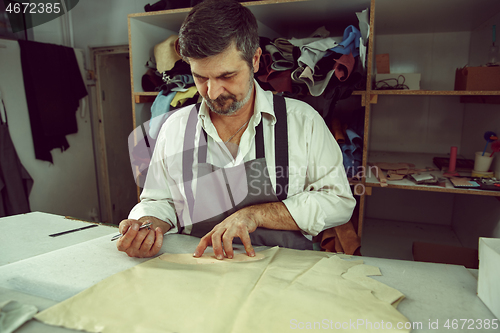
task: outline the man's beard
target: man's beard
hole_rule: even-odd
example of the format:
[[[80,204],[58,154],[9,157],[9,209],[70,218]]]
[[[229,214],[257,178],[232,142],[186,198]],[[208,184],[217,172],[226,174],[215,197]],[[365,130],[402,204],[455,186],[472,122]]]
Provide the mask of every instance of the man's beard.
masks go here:
[[[249,101],[252,94],[253,86],[254,85],[253,76],[250,76],[249,84],[249,88],[247,94],[241,101],[237,101],[236,96],[231,94],[225,96],[221,95],[214,100],[210,99],[208,96],[204,98],[210,110],[217,114],[227,116],[232,114],[239,110]],[[226,101],[231,99],[233,101],[226,110],[223,109],[226,104]]]

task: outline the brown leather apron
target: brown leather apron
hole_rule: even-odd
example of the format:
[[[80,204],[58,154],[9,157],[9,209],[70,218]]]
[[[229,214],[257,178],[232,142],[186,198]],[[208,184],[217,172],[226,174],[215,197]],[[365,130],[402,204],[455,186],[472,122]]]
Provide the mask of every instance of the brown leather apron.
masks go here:
[[[214,228],[213,227],[238,210],[251,205],[282,201],[287,198],[288,180],[288,172],[280,172],[283,176],[276,179],[278,194],[276,194],[269,177],[265,155],[262,119],[256,129],[255,143],[256,147],[256,158],[234,167],[220,168],[206,162],[207,158],[207,133],[202,129],[198,146],[198,164],[194,163],[194,146],[196,125],[198,118],[199,104],[192,108],[187,124],[183,150],[183,182],[190,216],[192,223],[191,235],[202,237]],[[253,246],[279,246],[297,249],[312,249],[312,243],[299,231],[274,230],[263,228],[257,228],[250,236]],[[274,109],[277,120],[275,127],[275,166],[281,170],[288,170],[288,150],[286,106],[284,98],[280,96],[274,96]],[[197,168],[196,191],[193,191],[193,176],[195,167]],[[241,243],[240,239],[235,239],[235,243]]]

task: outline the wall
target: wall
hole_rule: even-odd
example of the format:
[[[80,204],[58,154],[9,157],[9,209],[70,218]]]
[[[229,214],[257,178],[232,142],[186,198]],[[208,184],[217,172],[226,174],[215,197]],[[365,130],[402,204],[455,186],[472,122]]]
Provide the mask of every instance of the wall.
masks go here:
[[[87,0],[79,2],[69,13],[72,30],[72,39],[75,47],[84,50],[85,54],[85,64],[87,69],[90,65],[89,54],[89,47],[94,47],[124,45],[128,45],[128,24],[127,15],[135,13],[144,12],[144,6],[148,4],[152,4],[156,2],[155,0]],[[64,44],[66,40],[72,40],[68,32],[63,32],[64,21],[62,17],[33,28],[34,40],[45,43]]]
[[[124,45],[128,45],[128,24],[127,15],[134,13],[144,12],[144,7],[147,3],[152,4],[158,2],[154,0],[108,0],[104,1],[100,0],[86,0],[79,2],[71,12],[74,32],[75,47],[86,50],[88,57],[88,47],[94,47]],[[87,66],[91,62],[87,60]]]
[[[485,143],[482,134],[489,129],[500,135],[500,104],[461,104],[458,97],[426,97],[410,96],[389,98],[379,95],[379,100],[372,110],[372,123],[370,137],[370,150],[401,151],[447,153],[451,145],[458,145],[461,157],[472,158],[475,151],[483,149]],[[384,35],[375,37],[375,54],[390,53],[391,61],[391,72],[422,72],[421,89],[453,90],[455,69],[466,65],[477,66],[484,64],[487,60],[488,48],[491,44],[491,26],[497,24],[497,44],[500,44],[500,12],[473,31],[435,34],[397,35]],[[483,196],[462,194],[458,195],[415,191],[374,189],[372,197],[367,196],[366,217],[402,221],[451,225],[463,245],[467,247],[477,248],[479,237],[500,237],[500,202],[495,198]]]
[[[54,164],[35,159],[34,150],[23,80],[19,44],[14,41],[0,40],[0,44],[7,46],[6,48],[0,48],[0,87],[8,114],[9,128],[11,137],[21,162],[34,180],[34,185],[30,195],[30,202],[31,210],[62,215],[68,215],[83,218],[89,218],[90,210],[98,208],[91,130],[88,107],[82,117],[80,108],[77,112],[78,133],[66,136],[71,148],[62,153],[58,148],[52,151]],[[84,63],[81,52],[78,57],[80,64]]]
[[[86,67],[90,66],[88,47],[128,45],[128,26],[127,15],[133,13],[144,12],[144,7],[147,3],[152,4],[157,1],[141,0],[86,0],[79,2],[68,14],[72,29],[72,39],[75,47],[85,50]],[[60,17],[51,21],[35,27],[32,30],[35,41],[71,46],[65,42],[71,40],[70,32],[63,31],[65,23],[63,17]]]
[[[478,244],[478,237],[493,237],[500,238],[500,203],[496,198],[470,195],[457,195],[454,208],[453,226],[458,237],[465,246],[477,248]],[[483,150],[485,143],[483,136],[485,131],[493,131],[500,136],[500,104],[490,104],[486,105],[472,103],[474,104],[465,104],[465,109],[462,145],[465,155],[473,159],[474,152]],[[469,66],[480,66],[487,62],[488,49],[492,41],[492,25],[496,24],[497,30],[497,38],[496,45],[500,45],[500,14],[499,12],[472,32],[469,57]],[[500,154],[496,154],[495,159],[500,160]]]
[[[459,155],[462,136],[464,105],[459,103],[459,96],[379,96],[377,104],[372,105],[369,141],[369,151],[383,151],[446,154],[452,145],[459,146]],[[391,73],[421,73],[421,90],[453,90],[455,69],[467,64],[470,36],[470,32],[379,35],[374,40],[375,54],[389,53]],[[375,189],[372,196],[367,196],[365,217],[389,220],[451,225],[454,201],[454,194],[401,190]]]
[[[456,195],[453,218],[453,228],[463,246],[471,248],[478,248],[479,237],[487,237],[500,238],[500,203],[497,198],[474,195],[464,195]]]
[[[377,104],[372,105],[372,112],[370,138],[370,151],[423,152],[427,153],[446,154],[452,145],[460,145],[464,105],[459,102],[459,97],[455,96],[379,96]],[[457,32],[452,33],[417,34],[403,35],[382,35],[375,38],[375,54],[390,53],[391,73],[421,73],[421,90],[454,90],[455,68],[464,66],[468,60],[470,32]]]
[[[0,85],[9,114],[9,127],[11,136],[21,161],[34,180],[34,186],[30,195],[30,202],[31,210],[89,219],[93,217],[99,209],[90,118],[89,98],[86,99],[84,118],[81,115],[81,109],[77,111],[78,133],[67,136],[70,148],[63,153],[57,149],[52,151],[54,164],[35,159],[32,139],[19,55],[20,51],[17,42],[11,42],[7,41],[8,49],[0,49],[2,59],[8,59],[0,62]],[[34,41],[62,45],[71,46],[71,30],[66,25],[66,19],[72,20],[73,11],[80,5],[87,1],[81,1],[70,13],[67,17],[61,17],[33,28],[29,32]],[[79,62],[83,69],[88,57],[85,49],[79,51]],[[87,22],[73,25],[73,30],[79,30],[79,26],[93,26]]]
[[[31,29],[33,32],[33,40],[38,42],[55,44],[60,45],[65,45],[65,34],[63,31],[64,20],[62,16],[43,24],[35,27]],[[70,46],[69,44],[65,46]]]
[[[365,218],[417,223],[425,223],[439,225],[451,225],[452,221],[454,198],[454,194],[423,191],[413,191],[397,189],[389,189],[373,188],[371,196],[367,196],[366,205]]]
[[[15,115],[9,117],[11,135],[22,162],[36,182],[30,196],[31,210],[85,218],[91,218],[99,209],[94,160],[90,114],[96,108],[88,107],[84,118],[78,118],[79,133],[67,137],[71,147],[64,153],[53,149],[54,165],[34,159],[34,152],[22,78],[19,74],[21,70],[17,42],[7,50],[0,49],[4,54],[9,51],[9,60],[0,65],[0,84],[9,113],[16,109]],[[81,62],[87,70],[90,66],[89,46],[104,46],[128,44],[128,32],[127,15],[131,13],[143,12],[144,5],[156,2],[145,0],[127,1],[109,0],[105,1],[95,0],[85,0],[78,3],[70,12],[66,18],[61,17],[30,29],[35,41],[70,46],[72,40],[75,47],[83,50]],[[65,18],[70,20],[72,30],[65,26]],[[21,79],[13,80],[14,76]]]

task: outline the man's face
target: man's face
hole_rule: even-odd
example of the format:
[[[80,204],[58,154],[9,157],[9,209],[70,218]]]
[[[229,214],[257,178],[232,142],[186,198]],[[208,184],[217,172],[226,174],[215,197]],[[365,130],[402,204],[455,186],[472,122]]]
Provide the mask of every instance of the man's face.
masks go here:
[[[205,100],[211,111],[221,115],[229,115],[234,113],[239,110],[250,101],[253,91],[253,74],[246,61],[244,61],[233,43],[227,50],[220,54],[202,59],[195,59],[189,58],[191,69],[197,89],[201,95]],[[260,56],[260,48],[254,57],[254,72],[258,71],[258,60]]]

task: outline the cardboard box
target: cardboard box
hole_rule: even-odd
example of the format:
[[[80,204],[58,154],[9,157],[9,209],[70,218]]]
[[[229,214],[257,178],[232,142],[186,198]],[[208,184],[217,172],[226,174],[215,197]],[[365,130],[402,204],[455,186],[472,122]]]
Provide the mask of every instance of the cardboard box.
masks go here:
[[[455,90],[484,91],[493,91],[500,90],[500,67],[465,67],[456,70],[455,85]]]
[[[392,89],[387,86],[393,87],[397,85],[397,84],[409,86],[408,87],[409,90],[420,90],[420,86],[421,74],[419,73],[399,73],[381,74],[377,73],[375,76],[375,80],[374,89]]]
[[[496,238],[484,238],[480,237],[479,242],[479,265],[478,286],[477,293],[479,297],[483,302],[498,319],[500,319],[500,239]]]

